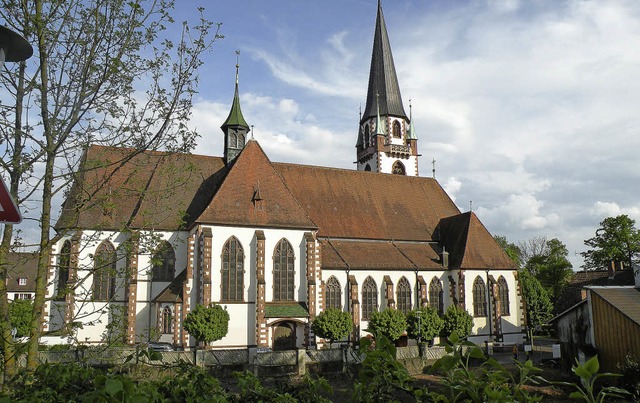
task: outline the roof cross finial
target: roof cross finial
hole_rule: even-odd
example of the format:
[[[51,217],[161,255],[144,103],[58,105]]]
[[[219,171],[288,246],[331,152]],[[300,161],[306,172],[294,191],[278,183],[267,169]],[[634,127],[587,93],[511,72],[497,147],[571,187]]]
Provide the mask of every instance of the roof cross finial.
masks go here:
[[[238,78],[239,74],[239,60],[240,50],[236,50],[236,85],[238,84],[239,80]]]
[[[436,166],[435,168],[436,161],[434,157],[432,160],[432,175],[434,180],[436,177]]]
[[[254,125],[251,125],[251,138],[253,141],[254,137]]]

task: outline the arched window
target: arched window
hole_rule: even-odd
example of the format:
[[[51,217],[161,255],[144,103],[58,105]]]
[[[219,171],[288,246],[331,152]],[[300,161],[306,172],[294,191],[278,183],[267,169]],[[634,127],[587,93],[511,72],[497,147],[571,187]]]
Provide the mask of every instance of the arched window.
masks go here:
[[[244,281],[244,255],[243,248],[237,238],[231,237],[223,246],[222,256],[221,281],[222,292],[221,299],[224,301],[243,301]]]
[[[116,263],[116,253],[112,244],[108,241],[103,241],[98,247],[94,256],[93,278],[92,291],[93,299],[97,301],[107,301],[111,299],[115,296]]]
[[[245,144],[245,138],[243,134],[242,133],[238,133],[237,140],[237,148],[243,148]]]
[[[171,334],[172,332],[172,312],[170,307],[166,305],[162,312],[162,333],[165,334]]]
[[[475,280],[473,284],[473,295],[474,317],[487,317],[487,310],[486,289],[484,281],[478,276]]]
[[[67,283],[69,279],[70,268],[71,258],[71,242],[68,240],[64,242],[64,243],[60,253],[58,269],[57,295],[56,300],[64,300],[66,295]]]
[[[395,161],[392,167],[392,172],[393,174],[402,175],[406,175],[406,171],[404,165],[399,161]]]
[[[399,122],[400,121],[395,120],[392,125],[392,129],[393,137],[396,138],[401,138],[402,134],[401,126]]]
[[[443,287],[441,281],[435,276],[430,283],[429,290],[429,306],[434,309],[436,309],[439,314],[443,314],[444,310],[444,305],[443,296],[444,298]]]
[[[157,248],[152,258],[152,262],[153,266],[152,271],[152,281],[157,281],[168,282],[173,281],[175,273],[175,252],[172,246],[167,241],[163,241]]]
[[[369,126],[367,123],[364,128],[364,147],[368,147],[370,144],[370,131]]]
[[[397,309],[406,314],[408,312],[411,310],[411,286],[408,280],[403,276],[398,283],[396,292],[397,296]]]
[[[342,309],[341,292],[341,287],[339,281],[332,275],[328,280],[325,287],[325,304],[326,308],[331,308]]]
[[[502,315],[510,315],[509,293],[508,286],[506,279],[502,275],[498,280],[498,293],[500,301],[500,310]]]
[[[274,293],[274,301],[293,301],[294,299],[295,284],[294,279],[294,254],[292,246],[284,237],[276,246],[274,254],[274,264],[273,273],[274,283],[273,287]]]
[[[362,291],[362,320],[368,321],[372,312],[376,312],[378,309],[378,293],[377,286],[374,280],[370,276],[365,279],[363,284]]]
[[[229,134],[229,147],[234,148],[238,147],[237,146],[237,137],[235,132],[234,131],[230,131]]]
[[[364,170],[367,171],[371,171],[371,166],[368,164],[367,163]]]

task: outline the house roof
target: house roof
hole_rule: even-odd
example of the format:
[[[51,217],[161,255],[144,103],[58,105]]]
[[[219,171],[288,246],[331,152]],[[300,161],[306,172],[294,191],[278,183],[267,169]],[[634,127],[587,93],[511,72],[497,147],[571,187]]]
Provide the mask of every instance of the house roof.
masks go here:
[[[563,312],[582,300],[582,289],[587,286],[630,286],[634,285],[634,277],[633,270],[624,270],[611,273],[607,270],[597,270],[593,271],[585,271],[575,272],[563,290],[554,307],[554,312],[559,313]]]
[[[186,279],[186,269],[177,275],[171,283],[154,298],[154,302],[183,302],[183,286]]]
[[[201,211],[202,206],[210,200],[227,171],[222,158],[187,154],[150,151],[139,152],[134,149],[98,146],[93,145],[84,154],[79,173],[63,206],[61,215],[56,225],[57,230],[68,228],[119,230],[125,227],[141,229],[172,230],[188,225]]]
[[[624,315],[636,323],[640,325],[640,289],[632,287],[590,287],[590,291],[596,294],[617,309]]]
[[[442,219],[437,229],[437,236],[449,254],[449,267],[468,269],[488,268],[501,269],[516,269],[515,264],[497,244],[487,229],[473,212],[467,212]]]
[[[295,318],[309,317],[307,306],[304,302],[281,303],[269,303],[265,304],[265,318]]]
[[[274,168],[257,141],[250,139],[236,160],[232,168],[211,201],[196,221],[200,223],[251,226],[313,229],[317,227],[300,206],[285,184],[282,178]]]
[[[337,268],[358,267],[439,269],[442,246],[449,252],[449,267],[471,269],[510,269],[515,267],[474,213],[461,213],[435,179],[271,162],[256,140],[250,140],[232,164],[226,166],[221,158],[150,151],[135,153],[135,150],[95,146],[89,148],[82,162],[83,171],[72,188],[56,227],[58,231],[67,228],[118,230],[123,228],[166,230],[188,229],[197,224],[224,225],[300,229],[314,231],[323,245],[323,266]]]
[[[7,292],[35,292],[35,282],[37,273],[39,254],[34,252],[10,252],[7,256]],[[22,285],[18,284],[20,279],[26,279],[26,284]]]

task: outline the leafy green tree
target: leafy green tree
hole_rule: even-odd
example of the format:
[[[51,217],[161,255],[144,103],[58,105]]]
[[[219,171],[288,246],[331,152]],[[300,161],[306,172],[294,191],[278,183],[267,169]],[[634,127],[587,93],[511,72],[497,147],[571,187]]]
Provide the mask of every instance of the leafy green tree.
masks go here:
[[[373,312],[369,320],[369,328],[366,330],[376,335],[382,335],[394,342],[399,339],[407,328],[407,324],[405,316],[401,311],[394,309],[388,308],[380,312]]]
[[[513,243],[508,242],[505,236],[496,235],[493,237],[496,242],[503,250],[507,255],[519,268],[523,266],[523,256],[521,248],[517,245]]]
[[[573,273],[572,266],[568,259],[568,251],[565,245],[561,241],[556,238],[548,240],[545,237],[545,242],[543,246],[536,255],[531,256],[527,261],[525,267],[528,272],[539,280],[541,284],[547,291],[552,301],[556,301],[564,287],[565,287]]]
[[[29,326],[31,318],[31,313],[33,308],[33,304],[31,300],[21,299],[13,300],[9,305],[9,309],[10,321],[12,325],[16,330],[16,337],[24,337],[29,335]]]
[[[584,263],[582,267],[588,270],[602,269],[608,267],[612,261],[622,263],[626,268],[631,269],[634,263],[638,262],[640,258],[640,231],[635,226],[635,221],[626,215],[620,215],[618,216],[605,218],[600,224],[600,228],[597,229],[595,236],[584,241],[584,244],[591,249],[581,253],[584,259]]]
[[[457,306],[452,305],[448,307],[443,316],[444,326],[443,325],[442,335],[449,336],[455,332],[459,338],[465,338],[470,334],[473,327],[473,317],[465,310]]]
[[[439,316],[437,310],[431,307],[426,307],[408,312],[406,316],[407,324],[407,332],[410,338],[417,339],[419,335],[422,340],[432,340],[441,333],[444,326],[444,321]]]
[[[528,273],[525,269],[519,272],[519,280],[521,284],[526,305],[527,319],[527,325],[529,329],[535,329],[548,321],[552,316],[553,305],[546,290],[540,283],[537,278]]]
[[[184,329],[199,342],[208,343],[222,339],[228,332],[228,325],[230,317],[226,309],[217,304],[213,304],[208,307],[198,304],[187,316],[184,322]]]
[[[328,308],[316,316],[312,324],[312,329],[315,335],[325,339],[328,339],[330,343],[330,347],[335,340],[339,340],[349,335],[353,328],[353,324],[350,313],[334,308]]]

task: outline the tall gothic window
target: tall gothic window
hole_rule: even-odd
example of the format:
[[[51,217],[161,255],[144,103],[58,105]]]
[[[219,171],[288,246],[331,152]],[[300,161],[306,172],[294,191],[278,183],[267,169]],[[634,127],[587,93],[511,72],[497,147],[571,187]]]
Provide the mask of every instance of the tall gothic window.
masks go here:
[[[175,252],[172,246],[167,241],[163,241],[157,248],[152,258],[152,262],[153,266],[152,271],[152,281],[157,281],[168,282],[173,281],[175,273]]]
[[[431,282],[429,288],[429,306],[434,309],[440,314],[444,314],[444,298],[443,287],[441,281],[436,277],[434,277]]]
[[[326,308],[331,308],[342,309],[341,291],[341,287],[339,282],[335,276],[331,276],[328,280],[325,287],[325,302]]]
[[[401,138],[402,134],[401,126],[399,122],[396,119],[393,123],[392,128],[393,137],[396,138]]]
[[[93,299],[97,301],[106,301],[110,300],[115,296],[116,264],[116,252],[112,244],[108,241],[103,241],[98,247],[94,256],[93,278],[92,291]]]
[[[243,248],[237,238],[232,237],[223,245],[222,258],[222,267],[221,271],[222,279],[221,284],[222,290],[222,300],[227,301],[243,301],[244,281],[244,255]]]
[[[69,279],[70,268],[71,258],[71,242],[68,240],[64,242],[64,243],[60,253],[58,271],[57,293],[56,300],[64,300],[65,298],[67,283]]]
[[[370,131],[369,126],[367,123],[364,128],[364,146],[365,148],[369,146],[370,144]]]
[[[487,312],[486,287],[484,282],[481,277],[477,276],[473,284],[473,295],[474,317],[487,317]]]
[[[377,286],[374,280],[370,276],[365,279],[363,284],[362,291],[362,320],[368,321],[372,312],[376,312],[378,309],[378,291]]]
[[[408,312],[411,310],[411,286],[408,280],[403,276],[398,283],[396,292],[397,296],[397,309],[406,314]]]
[[[172,332],[172,311],[170,307],[166,305],[162,312],[162,333],[165,334],[171,334]]]
[[[404,165],[399,161],[395,161],[392,167],[392,173],[395,174],[402,175],[406,175],[406,171]]]
[[[500,301],[500,309],[502,315],[510,315],[509,293],[508,286],[506,279],[502,275],[498,280],[498,293]]]
[[[294,254],[292,246],[284,237],[277,245],[274,254],[274,267],[273,271],[274,281],[274,301],[293,301],[294,299],[295,284],[294,279]]]

